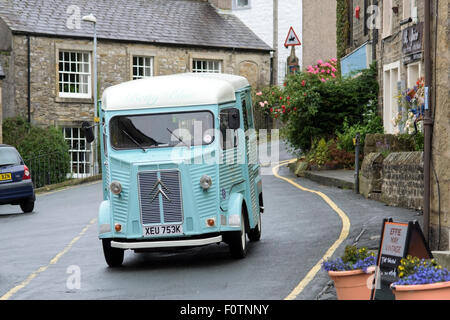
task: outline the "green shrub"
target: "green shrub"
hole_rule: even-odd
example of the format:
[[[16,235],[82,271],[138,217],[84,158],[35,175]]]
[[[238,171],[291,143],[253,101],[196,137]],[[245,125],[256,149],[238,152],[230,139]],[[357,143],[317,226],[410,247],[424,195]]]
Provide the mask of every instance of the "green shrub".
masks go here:
[[[27,121],[20,117],[5,119],[3,123],[4,143],[14,146],[18,150],[31,172],[33,180],[38,188],[47,184],[51,184],[61,182],[67,179],[67,176],[70,171],[70,157],[68,145],[64,138],[62,131],[54,127],[43,128],[35,126],[31,126]]]
[[[365,116],[362,123],[357,123],[350,125],[346,118],[343,124],[342,130],[336,132],[337,138],[337,144],[338,148],[348,151],[354,151],[355,147],[353,141],[357,133],[360,133],[360,142],[361,150],[363,150],[366,134],[384,133],[383,122],[381,117],[377,116],[374,111],[370,110]]]
[[[324,165],[330,160],[329,149],[329,144],[324,140],[326,139],[322,138],[313,147],[307,155],[306,158],[309,164],[315,165],[320,167]]]
[[[353,78],[337,78],[322,81],[318,76],[309,72],[304,72],[288,77],[285,88],[279,99],[278,106],[270,106],[273,111],[275,117],[279,117],[284,123],[283,134],[292,148],[306,152],[311,149],[314,138],[334,139],[336,132],[343,132],[345,122],[349,128],[359,123],[364,123],[364,115],[372,111],[377,104],[378,90],[378,83],[376,79],[377,72],[375,63],[370,69],[362,71],[360,76]],[[369,124],[375,126],[375,122]]]

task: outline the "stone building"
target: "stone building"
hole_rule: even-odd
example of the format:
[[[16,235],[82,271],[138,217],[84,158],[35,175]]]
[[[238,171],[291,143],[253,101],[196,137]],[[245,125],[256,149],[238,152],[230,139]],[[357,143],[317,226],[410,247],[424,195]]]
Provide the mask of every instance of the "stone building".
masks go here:
[[[379,113],[383,118],[385,133],[398,133],[392,121],[400,110],[398,99],[399,92],[414,86],[419,78],[424,77],[424,31],[425,1],[411,0],[347,0],[349,9],[348,20],[350,27],[347,55],[341,59],[342,74],[349,74],[368,67],[376,59],[378,68],[378,79],[380,84],[379,99]],[[450,100],[450,53],[449,49],[450,37],[450,0],[432,0],[431,34],[432,84],[430,99],[433,117],[431,190],[430,237],[431,247],[436,250],[450,250],[450,220]]]
[[[3,71],[2,65],[0,63],[0,123],[1,123],[3,118],[2,115],[2,84],[3,80],[5,77],[5,75]],[[2,142],[2,127],[0,124],[0,145]]]
[[[392,133],[396,130],[392,120],[397,116],[399,109],[397,97],[399,90],[403,91],[414,86],[419,78],[424,75],[423,49],[422,45],[424,8],[423,1],[407,0],[350,0],[349,12],[350,22],[350,40],[348,48],[348,55],[341,59],[343,73],[348,74],[356,70],[366,68],[375,60],[377,61],[380,88],[379,105],[386,133]]]
[[[291,26],[303,45],[295,47],[295,53],[299,60],[301,69],[315,63],[319,59],[336,58],[336,0],[219,0],[208,0],[223,13],[229,12],[235,15],[263,40],[274,49],[272,62],[273,76],[272,82],[279,85],[283,83],[287,72],[287,59],[291,53],[291,48],[284,45]]]
[[[82,120],[92,121],[94,116],[93,85],[93,24],[82,21],[82,17],[93,13],[97,20],[98,44],[97,48],[98,78],[98,98],[105,88],[122,82],[146,77],[186,72],[220,72],[247,76],[254,87],[261,87],[270,84],[270,55],[272,48],[259,38],[234,15],[221,13],[205,0],[113,0],[101,1],[75,0],[14,0],[8,1],[0,0],[0,61],[3,65],[6,77],[3,86],[3,118],[30,114],[31,123],[44,126],[52,125],[62,128],[66,138],[71,147],[74,174],[89,174],[89,165],[92,161],[92,152],[82,136],[80,129]]]

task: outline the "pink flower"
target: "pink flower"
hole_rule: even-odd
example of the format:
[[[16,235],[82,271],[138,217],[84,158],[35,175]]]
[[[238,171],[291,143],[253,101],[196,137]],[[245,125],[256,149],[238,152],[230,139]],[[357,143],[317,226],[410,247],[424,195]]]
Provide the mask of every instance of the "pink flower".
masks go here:
[[[330,74],[330,70],[327,70],[327,73]]]
[[[263,107],[265,106],[264,102],[259,102],[260,106]]]
[[[263,93],[261,92],[257,92],[256,95],[258,96],[262,96]]]
[[[333,73],[331,73],[331,76],[334,78],[336,78],[336,75]]]
[[[332,72],[336,72],[338,70],[336,68],[332,67],[331,70]]]
[[[265,102],[263,103],[268,105],[268,102],[267,101],[263,101]]]
[[[323,82],[325,82],[327,81],[323,78],[321,78],[322,83]]]
[[[317,61],[318,64],[322,64],[323,62],[324,61],[320,59],[318,60]]]
[[[321,71],[321,73],[325,73],[326,72],[323,68]]]

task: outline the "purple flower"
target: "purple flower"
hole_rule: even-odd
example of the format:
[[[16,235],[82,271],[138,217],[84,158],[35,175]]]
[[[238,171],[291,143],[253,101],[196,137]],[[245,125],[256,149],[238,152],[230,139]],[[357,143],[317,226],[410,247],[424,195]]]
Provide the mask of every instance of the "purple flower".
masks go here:
[[[447,269],[443,268],[438,268],[434,266],[428,266],[419,265],[414,268],[414,273],[406,277],[401,279],[393,284],[394,288],[397,285],[412,285],[427,284],[450,281],[450,273]]]

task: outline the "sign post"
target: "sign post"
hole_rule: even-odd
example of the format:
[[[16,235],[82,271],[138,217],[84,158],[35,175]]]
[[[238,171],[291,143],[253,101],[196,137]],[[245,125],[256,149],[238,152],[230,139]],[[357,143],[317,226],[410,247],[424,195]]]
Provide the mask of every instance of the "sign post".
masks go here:
[[[291,53],[289,57],[287,59],[287,68],[288,68],[287,72],[290,74],[294,74],[298,72],[300,68],[299,65],[299,60],[295,53],[295,47],[301,45],[301,42],[294,30],[293,27],[290,27],[287,37],[284,44],[286,48],[291,47]]]
[[[394,300],[395,298],[390,287],[391,284],[399,280],[397,269],[400,264],[401,260],[409,255],[423,259],[432,259],[432,254],[428,247],[421,229],[417,221],[405,223],[400,223],[394,222],[391,218],[383,220],[380,243],[377,260],[377,267],[375,277],[375,284],[379,284],[378,289],[375,285],[372,291],[372,300]]]

